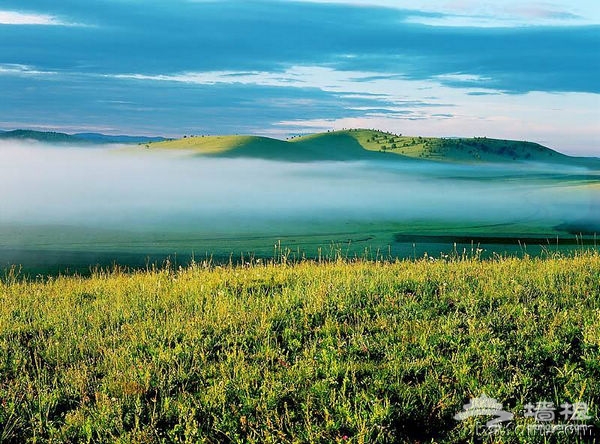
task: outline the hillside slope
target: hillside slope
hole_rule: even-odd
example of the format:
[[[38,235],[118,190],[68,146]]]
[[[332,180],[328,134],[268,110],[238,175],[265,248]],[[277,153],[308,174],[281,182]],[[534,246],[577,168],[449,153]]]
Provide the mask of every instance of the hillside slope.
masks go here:
[[[492,139],[486,138],[441,138],[405,136],[370,130],[350,130],[346,132],[353,137],[366,149],[374,151],[383,151],[410,157],[444,161],[473,162],[481,162],[530,161],[561,161],[566,160],[570,157],[557,152],[551,149],[532,142]]]
[[[491,163],[523,161],[529,162],[564,163],[586,166],[600,166],[600,159],[571,157],[535,143],[528,142],[480,138],[459,138],[455,139],[410,137],[372,130],[344,130],[293,138],[287,141],[257,136],[200,136],[156,143],[145,144],[145,148],[162,149],[183,149],[192,150],[195,154],[223,157],[241,157],[288,161],[348,160],[365,160],[369,159],[405,161],[418,159],[441,162],[472,163],[486,162]]]
[[[200,155],[234,158],[238,157],[285,161],[315,161],[334,160],[343,161],[348,160],[381,159],[381,153],[368,150],[355,138],[345,132],[335,132],[337,133],[322,134],[286,141],[264,137],[252,136],[203,136],[191,137],[170,141],[148,144],[144,147],[156,149],[186,149]]]

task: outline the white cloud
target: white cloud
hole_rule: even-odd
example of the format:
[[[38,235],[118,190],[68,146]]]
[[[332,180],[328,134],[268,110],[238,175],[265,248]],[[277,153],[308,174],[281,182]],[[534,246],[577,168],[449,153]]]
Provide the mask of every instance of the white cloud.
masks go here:
[[[501,2],[489,0],[457,0],[453,1],[441,0],[300,0],[311,3],[340,4],[362,7],[382,7],[415,12],[407,18],[406,22],[437,26],[505,27],[535,25],[567,25],[600,24],[600,3],[596,0],[581,0],[574,2],[567,0],[542,1],[506,0]],[[442,16],[427,16],[428,13],[437,14]]]
[[[0,75],[34,76],[47,75],[54,75],[58,73],[51,71],[41,71],[27,65],[17,64],[0,64]]]
[[[0,10],[0,25],[33,25],[56,26],[82,26],[81,24],[66,22],[53,15],[34,13],[20,12],[16,11]]]
[[[283,73],[266,72],[258,71],[246,72],[224,71],[190,72],[185,72],[172,74],[156,75],[134,74],[126,74],[108,75],[107,77],[136,80],[165,81],[204,85],[227,84],[235,84],[269,86],[288,86],[290,87],[301,86],[304,82],[301,77],[301,73],[293,72],[297,68],[292,68]]]
[[[414,15],[406,18],[405,22],[437,27],[465,27],[488,28],[501,28],[531,26],[538,26],[542,25],[547,26],[581,25],[581,21],[570,18],[550,18],[539,20],[531,19],[527,17],[513,16],[493,17],[462,15],[449,15],[441,17],[429,17]]]
[[[451,73],[449,74],[444,74],[435,76],[435,78],[441,81],[446,82],[456,81],[457,82],[473,82],[471,83],[480,82],[486,82],[492,80],[490,77],[488,77],[477,75],[457,73]]]

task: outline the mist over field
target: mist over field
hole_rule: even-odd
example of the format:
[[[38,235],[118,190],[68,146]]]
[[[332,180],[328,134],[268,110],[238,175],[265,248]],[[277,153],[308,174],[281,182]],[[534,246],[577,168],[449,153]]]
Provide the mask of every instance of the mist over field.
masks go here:
[[[340,162],[291,163],[246,159],[225,159],[191,156],[183,152],[150,151],[120,146],[102,148],[51,146],[35,142],[0,142],[0,189],[5,191],[0,203],[0,224],[73,226],[118,229],[127,231],[146,230],[175,231],[180,230],[229,234],[252,232],[267,232],[275,226],[284,231],[288,228],[297,231],[299,222],[309,231],[311,222],[334,221],[392,222],[418,220],[470,223],[543,223],[546,227],[598,217],[597,202],[592,202],[599,189],[580,183],[580,178],[593,177],[585,168],[541,165],[460,165],[436,163]]]

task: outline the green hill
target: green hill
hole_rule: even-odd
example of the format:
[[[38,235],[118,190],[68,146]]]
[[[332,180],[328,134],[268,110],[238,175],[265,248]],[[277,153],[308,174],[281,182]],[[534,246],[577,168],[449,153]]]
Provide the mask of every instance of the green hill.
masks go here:
[[[543,146],[530,142],[480,138],[445,138],[415,137],[398,135],[378,131],[362,130],[350,130],[349,132],[366,149],[374,151],[383,151],[410,157],[443,161],[480,162],[531,161],[559,161],[568,159],[570,157]]]
[[[286,161],[313,161],[334,160],[343,161],[348,160],[381,159],[381,153],[365,149],[357,139],[347,132],[336,132],[332,133],[320,134],[288,141],[256,136],[206,136],[192,137],[143,145],[148,148],[159,149],[182,149],[191,150],[200,155],[235,158],[239,157]]]
[[[19,129],[11,131],[0,132],[0,139],[34,140],[46,143],[71,144],[125,143],[134,141],[144,148],[188,150],[198,155],[233,158],[253,158],[294,162],[372,160],[408,161],[413,160],[461,163],[488,163],[528,161],[577,165],[600,168],[600,159],[571,157],[532,142],[479,138],[439,138],[404,136],[375,130],[357,129],[321,133],[284,140],[255,136],[198,136],[172,140],[160,140],[161,138],[136,137],[114,136],[79,134],[74,135],[57,132],[46,132]]]
[[[422,160],[465,163],[527,161],[578,164],[585,165],[590,162],[597,163],[599,159],[570,157],[536,143],[484,138],[432,138],[403,136],[379,131],[358,129],[323,133],[294,138],[288,141],[256,136],[210,136],[192,137],[156,143],[145,144],[145,148],[162,149],[185,149],[194,151],[196,154],[221,157],[240,157],[290,161],[347,160],[385,159],[394,160]]]

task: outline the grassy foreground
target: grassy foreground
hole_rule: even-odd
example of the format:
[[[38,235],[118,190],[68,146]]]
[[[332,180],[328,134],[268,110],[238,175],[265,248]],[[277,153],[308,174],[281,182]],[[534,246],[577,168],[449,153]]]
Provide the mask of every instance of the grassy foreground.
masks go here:
[[[133,273],[99,272],[90,278],[62,277],[27,282],[8,275],[0,284],[0,442],[477,442],[476,427],[490,418],[479,417],[460,422],[452,418],[470,398],[484,393],[499,400],[515,417],[515,425],[532,424],[532,418],[522,418],[524,404],[540,402],[589,402],[590,423],[597,431],[600,393],[600,254],[579,253],[573,257],[525,258],[426,260],[397,262],[259,263],[244,267],[217,267],[199,264],[186,269],[167,269]],[[544,442],[543,435],[528,435],[525,428],[511,427],[502,435],[479,438],[492,442]],[[564,437],[551,436],[545,442],[567,442]]]

